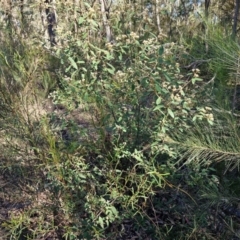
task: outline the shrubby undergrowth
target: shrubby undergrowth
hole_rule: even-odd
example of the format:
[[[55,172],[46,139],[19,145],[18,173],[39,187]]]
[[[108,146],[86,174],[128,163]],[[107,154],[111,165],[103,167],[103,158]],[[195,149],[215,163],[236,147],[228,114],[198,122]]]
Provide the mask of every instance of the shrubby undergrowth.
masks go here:
[[[233,76],[238,75],[238,64],[231,68],[223,64],[221,73],[218,63],[220,48],[222,56],[234,58],[228,48],[223,48],[224,38],[219,37],[216,45],[209,34],[207,55],[212,61],[195,59],[189,63],[190,59],[200,56],[196,50],[199,42],[207,41],[206,32],[203,38],[196,36],[190,44],[189,39],[172,42],[173,37],[159,33],[147,13],[142,20],[137,13],[139,7],[134,4],[135,12],[125,9],[124,5],[113,6],[115,18],[110,17],[112,42],[98,35],[104,32],[106,25],[100,27],[99,22],[105,13],[99,14],[97,5],[84,3],[81,15],[69,24],[63,21],[59,25],[56,32],[59,44],[47,48],[48,43],[41,45],[41,34],[30,23],[27,29],[21,24],[22,34],[17,31],[15,25],[1,25],[2,30],[0,48],[1,150],[1,169],[3,180],[9,182],[1,188],[7,193],[7,197],[1,190],[2,206],[10,206],[7,212],[9,216],[0,221],[6,239],[173,239],[225,239],[238,236],[239,211],[237,207],[239,190],[237,186],[239,181],[237,169],[239,161],[238,140],[239,133],[237,121],[238,116],[235,107],[232,112],[223,103],[230,101],[223,93],[223,84],[231,85],[232,81],[221,81],[230,71]],[[78,13],[74,5],[68,5],[68,12],[60,3],[57,8],[60,17],[76,17]],[[186,35],[193,33],[191,28]],[[234,92],[235,101],[238,95]],[[70,30],[65,31],[67,25]]]

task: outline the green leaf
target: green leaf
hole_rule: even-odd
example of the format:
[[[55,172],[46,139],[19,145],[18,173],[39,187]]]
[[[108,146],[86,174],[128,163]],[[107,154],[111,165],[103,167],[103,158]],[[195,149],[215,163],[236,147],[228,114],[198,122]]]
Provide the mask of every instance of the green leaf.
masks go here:
[[[213,125],[215,123],[213,121],[209,120],[207,120],[210,125]]]
[[[155,87],[158,93],[159,91],[159,94],[162,90],[163,89],[159,86],[158,82],[156,85],[155,83]]]
[[[163,126],[161,129],[162,132],[165,133],[166,133],[166,127]]]
[[[73,68],[76,68],[74,69],[78,70],[78,67],[76,63],[73,59],[74,58],[70,57],[68,58]]]
[[[91,8],[91,5],[89,3],[85,2],[84,1],[84,5],[89,8]]]
[[[191,80],[193,85],[194,84],[195,84],[196,81],[202,81],[202,79],[200,78],[192,78]]]
[[[116,208],[113,206],[111,206],[111,210],[114,215],[117,216],[118,216],[118,212]]]
[[[86,175],[79,173],[77,174],[79,178],[86,179]]]
[[[99,26],[97,22],[91,19],[87,20],[95,27],[98,27]]]
[[[163,73],[164,76],[168,82],[171,82],[171,78],[167,75],[169,74]]]
[[[160,98],[162,97],[158,97],[157,101],[156,99],[156,104],[159,105],[160,104],[162,99]]]
[[[103,227],[104,229],[104,225],[103,218],[101,217],[99,217],[98,221],[102,229]]]
[[[158,110],[162,113],[161,109],[165,107],[162,105],[157,105],[153,110],[153,111],[157,111]]]
[[[79,64],[85,63],[85,61],[77,61],[78,65]]]
[[[158,53],[159,51],[159,55],[163,55],[164,51],[164,47],[162,46],[160,47]]]
[[[106,68],[106,69],[110,74],[114,74],[115,73],[115,69],[111,64],[107,63],[107,65],[111,68]]]
[[[167,109],[169,110],[167,110],[169,115],[173,118],[174,118],[174,114],[170,108]]]
[[[122,54],[120,52],[119,59],[121,62],[122,60]]]
[[[69,66],[65,71],[66,73],[70,71],[69,70],[71,69],[71,66]]]
[[[113,57],[108,51],[106,54],[106,59],[109,60],[113,59]]]
[[[79,25],[83,23],[85,20],[83,17],[80,17],[78,21],[78,23]]]
[[[114,73],[114,69],[106,68],[106,71],[113,75]]]

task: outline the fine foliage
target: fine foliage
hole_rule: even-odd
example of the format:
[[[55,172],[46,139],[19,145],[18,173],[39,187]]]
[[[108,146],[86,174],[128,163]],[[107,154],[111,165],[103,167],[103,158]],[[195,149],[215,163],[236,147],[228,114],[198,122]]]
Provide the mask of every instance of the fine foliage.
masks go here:
[[[35,1],[15,1],[2,3],[0,26],[0,78],[1,174],[0,209],[2,214],[0,232],[4,239],[197,239],[239,239],[239,156],[239,46],[236,40],[237,35],[236,20],[231,30],[231,21],[224,13],[224,8],[235,10],[236,16],[238,6],[215,2],[215,7],[205,0],[205,5],[188,1],[109,1],[90,2],[80,1]]]

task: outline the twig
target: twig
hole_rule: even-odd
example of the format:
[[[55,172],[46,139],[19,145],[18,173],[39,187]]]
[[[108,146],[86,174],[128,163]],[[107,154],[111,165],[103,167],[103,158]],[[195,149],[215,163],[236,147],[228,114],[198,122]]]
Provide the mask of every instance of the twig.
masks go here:
[[[190,64],[188,65],[183,67],[183,68],[188,69],[195,68],[205,62],[207,62],[211,61],[211,59],[205,60],[199,59],[201,60],[196,60]]]

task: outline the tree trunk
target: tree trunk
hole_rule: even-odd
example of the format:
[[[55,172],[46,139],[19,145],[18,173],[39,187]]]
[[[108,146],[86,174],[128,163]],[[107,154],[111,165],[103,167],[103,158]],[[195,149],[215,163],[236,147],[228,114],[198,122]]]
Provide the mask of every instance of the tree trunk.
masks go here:
[[[160,0],[156,0],[156,16],[158,31],[158,33],[161,34],[160,18],[159,11],[159,6],[160,8],[159,4],[160,6],[159,1]]]
[[[56,26],[57,22],[57,17],[55,8],[53,4],[54,4],[54,1],[52,0],[46,0],[45,2],[47,5],[45,9],[45,14],[46,12],[48,27],[47,25],[48,34],[50,41],[51,46],[53,46],[57,44],[56,41],[56,36],[54,28]],[[51,4],[52,6],[49,5]]]
[[[236,0],[235,7],[234,17],[234,21],[232,31],[232,37],[235,38],[237,33],[237,25],[239,12],[240,0]]]
[[[105,0],[98,0],[100,1],[101,9],[103,24],[103,25],[105,29],[106,34],[106,38],[107,42],[111,42],[112,40],[112,35],[110,26],[108,21],[109,15],[110,6],[108,7],[107,8]]]
[[[208,19],[209,11],[208,12],[210,4],[210,0],[205,0],[205,15],[206,19]]]

